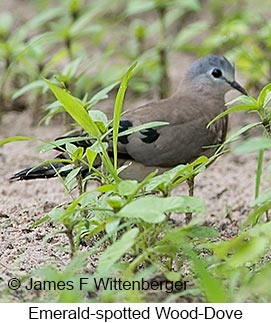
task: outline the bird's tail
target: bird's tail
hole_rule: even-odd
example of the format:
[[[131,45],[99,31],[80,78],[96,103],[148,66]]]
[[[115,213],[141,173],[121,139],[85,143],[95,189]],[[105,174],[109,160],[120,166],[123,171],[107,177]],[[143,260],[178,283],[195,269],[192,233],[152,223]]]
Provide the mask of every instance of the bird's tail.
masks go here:
[[[14,174],[10,179],[10,181],[17,180],[26,180],[39,179],[50,178],[54,177],[58,174],[61,176],[65,177],[69,171],[59,172],[62,167],[66,165],[64,162],[57,162],[53,163],[53,161],[51,164],[47,164],[35,167],[29,167],[19,172]],[[67,158],[64,154],[61,154],[56,157],[56,159],[60,159]]]

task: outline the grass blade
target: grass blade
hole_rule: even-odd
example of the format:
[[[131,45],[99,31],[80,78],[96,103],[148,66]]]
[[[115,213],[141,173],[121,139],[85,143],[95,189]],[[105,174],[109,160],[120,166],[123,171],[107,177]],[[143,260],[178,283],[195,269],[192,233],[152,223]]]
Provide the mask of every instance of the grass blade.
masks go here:
[[[0,141],[0,146],[5,145],[5,144],[17,141],[24,141],[31,140],[35,139],[33,137],[19,136],[11,136],[13,137],[9,137],[4,139]]]
[[[120,119],[123,105],[124,98],[127,88],[129,80],[137,64],[136,62],[131,65],[122,79],[116,98],[114,107],[113,124],[113,148],[114,164],[114,168],[117,169],[117,152],[118,136]]]
[[[238,105],[240,106],[235,106],[224,111],[218,115],[208,123],[207,128],[209,128],[214,122],[223,117],[231,113],[239,111],[248,111],[257,110],[257,106],[255,105]]]
[[[96,138],[100,136],[100,132],[97,126],[88,113],[84,107],[82,103],[75,98],[65,90],[59,87],[51,82],[47,80],[45,80],[51,90],[54,94],[58,101],[62,104],[64,108],[70,115],[87,133]]]

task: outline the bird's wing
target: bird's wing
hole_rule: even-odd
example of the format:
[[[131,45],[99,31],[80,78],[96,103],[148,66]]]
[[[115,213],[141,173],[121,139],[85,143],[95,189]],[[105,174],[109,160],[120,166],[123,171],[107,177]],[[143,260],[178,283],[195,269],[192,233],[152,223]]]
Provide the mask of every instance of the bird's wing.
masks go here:
[[[216,132],[206,128],[208,123],[212,118],[201,112],[205,109],[194,109],[189,105],[185,105],[185,102],[174,101],[172,99],[168,102],[161,101],[156,104],[151,104],[138,109],[125,116],[125,120],[122,120],[120,125],[125,130],[131,127],[136,126],[153,121],[164,121],[169,122],[169,125],[148,129],[126,136],[120,138],[119,149],[119,153],[123,155],[127,154],[130,158],[147,166],[153,166],[172,167],[180,164],[189,162],[196,158],[202,154],[208,155],[211,153],[202,147],[216,144]]]
[[[128,137],[128,143],[124,145],[122,143],[119,150],[123,153],[126,152],[131,158],[148,166],[157,166],[170,167],[189,162],[198,157],[200,155],[208,152],[202,147],[216,144],[214,135],[206,129],[207,122],[201,119],[197,119],[192,122],[188,122],[181,124],[169,125],[156,129],[151,130],[147,136],[141,133],[135,133]]]

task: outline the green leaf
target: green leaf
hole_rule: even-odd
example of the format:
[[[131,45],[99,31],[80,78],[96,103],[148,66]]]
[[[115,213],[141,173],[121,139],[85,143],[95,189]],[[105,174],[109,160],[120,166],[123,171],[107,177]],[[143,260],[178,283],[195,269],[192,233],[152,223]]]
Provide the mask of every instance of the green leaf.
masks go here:
[[[108,98],[108,93],[115,87],[120,83],[118,82],[114,82],[114,83],[104,88],[93,96],[89,101],[88,104],[88,106],[92,107],[93,106],[100,101]]]
[[[241,106],[255,107],[256,110],[258,106],[258,103],[256,99],[250,96],[242,95],[226,103],[227,107],[228,106],[235,104],[237,102],[242,103]],[[240,105],[241,104],[237,105],[240,106]]]
[[[20,136],[11,136],[13,137],[9,137],[4,139],[0,141],[0,146],[4,145],[8,143],[19,141],[35,140],[33,139],[36,139],[32,137]]]
[[[113,210],[117,211],[121,209],[122,205],[124,204],[124,200],[119,196],[118,195],[115,195],[108,197],[106,201],[113,209]]]
[[[26,32],[30,32],[39,28],[43,25],[56,18],[62,16],[63,12],[61,8],[60,7],[58,8],[55,7],[50,9],[48,8],[39,14],[34,16],[33,18],[28,20],[26,24],[23,26]]]
[[[247,284],[245,284],[238,289],[237,295],[239,295],[238,300],[241,297],[241,302],[245,302],[247,300],[248,296],[254,295],[254,296],[257,301],[258,302],[256,303],[261,302],[261,298],[265,299],[265,297],[268,303],[271,297],[271,292],[270,285],[266,282],[269,282],[270,279],[271,265],[270,263],[266,263],[262,268],[253,273],[253,275]],[[242,301],[243,298],[244,301]]]
[[[118,134],[118,137],[125,136],[133,133],[138,132],[145,129],[151,128],[155,128],[161,126],[169,125],[169,122],[155,121],[151,122],[149,122],[138,126],[132,127]]]
[[[186,45],[190,43],[193,38],[194,38],[209,28],[210,28],[210,24],[206,21],[195,21],[197,22],[190,23],[186,28],[182,28],[174,40],[174,48],[178,49],[179,50],[186,47]]]
[[[75,145],[69,142],[67,142],[65,146],[66,150],[71,157],[76,153],[78,147]]]
[[[249,226],[253,226],[260,222],[261,216],[262,218],[264,214],[271,209],[271,202],[269,199],[262,204],[258,206],[255,206],[252,212],[250,213],[242,226],[244,228],[248,227]]]
[[[61,75],[61,79],[62,77],[64,78],[63,81],[68,81],[75,77],[78,70],[78,68],[82,60],[82,57],[80,57],[70,62],[64,66],[64,70],[63,68]]]
[[[88,112],[91,118],[96,124],[99,129],[102,133],[105,133],[107,129],[108,120],[106,115],[102,111],[96,110],[89,110],[89,112]]]
[[[83,136],[84,137],[80,137],[74,136],[76,137],[70,137],[58,139],[47,144],[39,146],[39,151],[43,153],[44,152],[46,152],[52,149],[59,148],[59,149],[68,143],[78,142],[92,139],[94,138]]]
[[[139,198],[124,206],[118,214],[119,216],[129,218],[137,218],[149,223],[158,223],[164,221],[166,212],[182,212],[203,213],[205,210],[205,206],[202,200],[194,197],[185,196],[173,197],[144,196]]]
[[[45,80],[49,87],[52,91],[58,100],[63,106],[65,109],[78,124],[90,135],[94,137],[98,137],[100,134],[100,132],[94,121],[92,120],[87,111],[84,107],[82,103],[75,98],[65,90],[60,88],[53,83],[48,80]]]
[[[271,94],[268,92],[271,92],[271,83],[269,84],[267,84],[261,91],[258,97],[258,106],[261,107],[265,107],[266,105],[270,100],[270,96],[267,94]]]
[[[186,234],[190,237],[197,238],[210,238],[219,237],[220,235],[220,233],[216,230],[212,228],[204,226],[194,226],[190,228],[188,234]]]
[[[252,206],[256,206],[264,203],[268,201],[270,201],[271,203],[271,191],[266,191],[268,192],[263,193],[255,199],[253,203],[252,202]]]
[[[35,228],[44,223],[48,221],[50,218],[47,214],[46,216],[41,217],[41,218],[34,222],[31,226],[31,228]]]
[[[166,186],[170,186],[175,187],[186,180],[192,176],[197,174],[203,170],[205,166],[209,159],[205,156],[201,156],[191,163],[186,165],[179,165],[167,171],[160,175],[156,176],[149,180],[149,181],[146,186],[146,191],[151,191],[158,188],[161,189]]]
[[[123,256],[124,256],[135,243],[139,232],[138,228],[133,228],[133,229],[123,234],[121,238],[115,242],[109,247],[105,250],[100,258],[97,268],[97,272],[100,274],[106,274],[108,278],[108,276],[112,271],[112,269],[115,263]]]
[[[116,233],[119,225],[120,223],[120,218],[114,218],[112,219],[108,222],[106,223],[105,227],[106,233],[110,235],[111,237],[112,235],[112,234]]]
[[[94,152],[89,146],[86,150],[86,154],[88,163],[89,170],[91,170],[93,166],[93,164],[97,156],[97,152]]]
[[[48,213],[47,217],[54,221],[60,221],[60,219],[63,215],[64,211],[61,209],[57,207],[54,208]]]
[[[209,230],[203,227],[204,233],[200,227],[188,226],[185,227],[179,228],[169,232],[158,242],[159,248],[161,245],[167,246],[171,249],[181,249],[191,262],[192,264],[193,271],[201,286],[201,289],[205,294],[208,302],[228,302],[227,293],[220,280],[213,276],[209,268],[206,269],[208,262],[201,259],[199,257],[193,249],[190,244],[190,237],[196,235],[197,231],[200,236],[204,238],[206,237],[205,233]],[[207,237],[211,236],[215,237],[216,232],[212,232],[212,230],[208,232]]]
[[[1,37],[5,36],[9,33],[11,28],[14,24],[14,20],[15,16],[10,13],[12,12],[1,12],[0,17],[0,33]]]
[[[91,21],[94,17],[97,12],[97,10],[93,9],[95,10],[91,10],[87,11],[80,16],[76,19],[71,27],[71,33],[76,36],[78,34],[88,27],[88,25],[93,24],[93,21],[91,24]]]
[[[76,176],[77,176],[81,169],[81,167],[78,167],[74,169],[69,172],[65,179],[64,184],[68,189],[70,191],[75,188],[76,184],[77,184],[76,180]]]
[[[271,222],[267,222],[269,223],[260,224],[242,233],[237,237],[228,241],[220,242],[216,244],[213,244],[212,249],[217,257],[223,261],[227,261],[227,265],[233,267],[238,267],[243,266],[247,263],[254,263],[260,259],[266,252],[268,247],[270,246],[271,240],[270,229],[271,231]]]
[[[246,141],[234,149],[234,153],[239,154],[250,153],[261,150],[270,149],[271,147],[271,140],[267,138],[263,137],[259,137],[257,138],[253,138]]]
[[[188,244],[188,243],[185,239],[182,248],[191,261],[196,276],[199,281],[202,290],[205,294],[208,302],[214,303],[217,302],[228,302],[228,294],[226,288],[222,284],[221,280],[220,280],[211,274],[210,270],[206,268],[206,262],[198,257],[198,256],[192,249]]]
[[[117,169],[117,151],[118,137],[120,118],[121,114],[123,105],[124,97],[127,89],[128,83],[137,64],[135,61],[129,68],[122,79],[117,95],[115,101],[114,109],[113,122],[113,148],[114,164],[114,168]]]
[[[63,273],[66,275],[71,274],[72,276],[75,272],[79,271],[80,273],[83,266],[84,268],[87,264],[89,256],[89,252],[80,252],[71,259],[69,263],[66,265]]]
[[[233,133],[229,135],[230,136],[226,139],[225,143],[229,143],[237,140],[240,136],[241,135],[251,129],[260,125],[262,125],[262,123],[260,122],[255,123],[249,124],[245,126]]]
[[[45,86],[44,82],[41,80],[37,80],[32,82],[31,82],[22,87],[18,90],[12,95],[12,100],[14,100],[21,96],[27,92],[29,91],[33,91],[35,89],[40,88],[44,88]]]
[[[108,147],[108,143],[106,142],[102,142],[100,143],[96,142],[90,147],[89,148],[96,153],[102,153],[105,149],[106,151]]]
[[[114,191],[118,190],[117,189],[117,185],[113,184],[107,184],[100,186],[94,191],[104,193]]]
[[[82,147],[78,147],[74,153],[73,153],[72,157],[73,161],[77,160],[81,160],[83,156],[84,152],[84,148]]]
[[[229,108],[218,115],[207,124],[207,128],[209,128],[214,122],[223,117],[234,112],[241,111],[247,111],[258,110],[257,106],[253,105],[238,105],[240,106],[236,106]]]
[[[119,194],[124,196],[128,196],[133,195],[137,192],[139,184],[138,183],[136,180],[122,180],[118,185]]]
[[[140,13],[147,12],[145,11],[153,10],[155,7],[155,3],[154,1],[146,0],[144,1],[129,1],[126,9],[126,13],[128,16],[133,15]]]
[[[60,222],[66,223],[66,219],[71,215],[73,215],[77,207],[81,201],[85,199],[88,195],[92,195],[94,193],[92,192],[86,192],[82,194],[78,197],[78,198],[71,202],[67,208],[68,209],[62,210],[61,210],[57,208],[54,209],[54,213],[50,212],[48,215],[55,220],[62,221]]]

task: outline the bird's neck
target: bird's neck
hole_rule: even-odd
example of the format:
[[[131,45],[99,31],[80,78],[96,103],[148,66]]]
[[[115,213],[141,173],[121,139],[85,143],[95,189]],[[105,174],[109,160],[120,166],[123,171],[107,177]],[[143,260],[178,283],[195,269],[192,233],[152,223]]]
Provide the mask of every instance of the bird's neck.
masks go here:
[[[209,100],[213,101],[224,102],[225,93],[222,91],[214,91],[213,85],[211,84],[206,84],[206,82],[193,82],[190,78],[186,78],[180,85],[176,92],[172,95],[180,99],[186,96],[197,97],[201,100]]]

